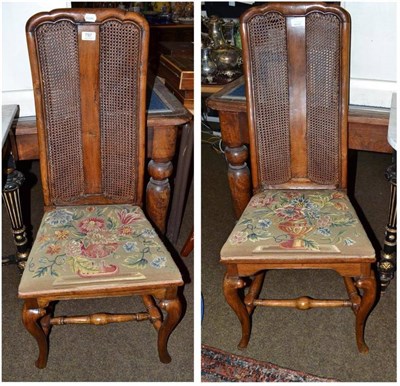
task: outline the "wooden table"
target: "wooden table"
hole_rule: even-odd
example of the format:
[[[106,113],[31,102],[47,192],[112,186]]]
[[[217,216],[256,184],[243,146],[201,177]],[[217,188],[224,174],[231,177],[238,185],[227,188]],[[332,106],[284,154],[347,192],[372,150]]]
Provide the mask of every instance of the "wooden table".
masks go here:
[[[150,179],[148,186],[148,190],[156,190],[164,193],[160,195],[164,198],[159,202],[160,206],[169,206],[170,190],[169,178],[173,172],[173,166],[172,161],[175,155],[178,127],[183,125],[183,130],[188,130],[187,124],[191,119],[191,115],[173,95],[168,90],[162,82],[157,78],[150,78],[149,83],[147,125],[147,158],[149,159],[148,168]],[[39,158],[36,123],[35,117],[19,118],[16,124],[15,134],[16,144],[16,158],[19,160],[31,160]],[[166,231],[166,216],[154,212],[151,208],[147,207],[148,213],[154,220],[158,229],[163,233]],[[175,212],[171,212],[170,217],[176,216]],[[180,223],[180,219],[176,219],[175,223]]]
[[[207,99],[207,106],[218,111],[222,140],[225,145],[225,154],[229,163],[228,170],[228,178],[236,217],[239,218],[251,197],[250,171],[247,166],[248,150],[246,145],[249,141],[246,102],[244,84],[244,78],[240,77],[227,85]],[[387,141],[387,133],[389,118],[389,109],[370,109],[357,106],[349,106],[349,149],[372,151],[390,153],[391,149]]]
[[[194,82],[193,59],[193,46],[185,43],[171,43],[162,45],[164,49],[175,50],[175,54],[161,54],[158,71],[158,75],[165,80],[165,85],[192,114],[194,106]],[[184,204],[186,197],[189,173],[193,152],[193,121],[190,121],[182,132],[179,150],[179,154],[176,177],[174,182],[175,188],[175,192],[172,198],[171,207],[171,215],[168,220],[167,235],[168,239],[172,242],[176,242],[178,237]],[[185,46],[187,51],[185,53]]]

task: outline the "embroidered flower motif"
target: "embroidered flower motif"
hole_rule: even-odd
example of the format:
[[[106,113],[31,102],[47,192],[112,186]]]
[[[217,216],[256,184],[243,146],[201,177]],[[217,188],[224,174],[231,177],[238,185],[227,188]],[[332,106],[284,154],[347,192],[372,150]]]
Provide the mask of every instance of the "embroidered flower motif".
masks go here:
[[[59,230],[55,231],[56,240],[67,240],[70,233],[68,230]]]
[[[152,229],[147,228],[142,231],[144,232],[141,232],[141,236],[145,237],[146,238],[154,238],[156,236],[156,232]]]
[[[275,200],[273,196],[263,196],[259,195],[252,198],[249,205],[252,207],[265,207],[271,205]]]
[[[95,206],[80,208],[70,208],[58,209],[48,213],[44,227],[37,239],[37,247],[40,253],[34,261],[28,268],[34,278],[49,276],[56,277],[62,272],[74,273],[82,278],[109,275],[114,275],[121,270],[124,265],[136,273],[148,267],[161,269],[167,265],[167,255],[163,255],[163,248],[157,237],[157,233],[144,221],[145,217],[138,207],[121,206],[111,209],[105,206]]]
[[[350,246],[355,244],[356,242],[352,239],[348,237],[343,240],[343,241],[346,246]]]
[[[343,202],[336,202],[333,204],[335,208],[341,211],[348,210],[348,206]]]
[[[118,233],[123,236],[128,236],[132,234],[133,233],[133,229],[129,226],[127,225],[123,225],[125,226],[121,226],[118,230]]]
[[[334,192],[333,194],[332,192],[331,198],[334,199],[341,199],[345,198],[345,195],[343,193],[339,192]]]
[[[247,241],[248,237],[248,233],[246,232],[239,231],[232,235],[231,239],[231,243],[234,245],[242,244],[243,243]]]
[[[54,227],[61,227],[65,226],[69,224],[73,221],[73,213],[70,212],[65,209],[59,209],[53,211],[49,213],[45,221],[45,222]]]
[[[103,230],[97,231],[96,229],[96,231],[86,234],[84,240],[86,244],[102,244],[115,243],[119,241],[119,239],[117,235],[111,232],[110,232]]]
[[[320,227],[317,229],[317,233],[318,233],[324,236],[330,236],[331,234],[331,232],[329,228],[325,227]]]
[[[264,202],[264,197],[260,196],[256,196],[252,198],[249,204],[252,207],[259,207],[263,206]]]
[[[46,253],[50,254],[52,255],[57,254],[61,251],[61,247],[58,245],[54,244],[50,244],[47,248]]]
[[[152,268],[160,269],[166,266],[166,257],[164,256],[157,256],[152,260],[150,264]]]
[[[88,218],[83,220],[79,222],[78,227],[81,232],[86,233],[97,231],[98,231],[104,228],[105,224],[105,223],[104,219],[100,218],[92,217],[93,218]]]
[[[135,251],[138,251],[137,244],[136,242],[126,242],[123,246],[123,248],[127,253],[131,253]]]
[[[300,210],[304,217],[308,219],[309,220],[316,219],[320,216],[319,215],[320,208],[308,198],[304,197],[304,195],[298,197],[294,197],[289,203],[297,209]]]
[[[72,240],[68,242],[65,247],[65,252],[66,250],[67,255],[72,256],[77,256],[81,255],[81,243],[75,240]]]
[[[286,220],[295,220],[300,219],[304,217],[302,212],[300,208],[290,205],[282,207],[276,209],[276,214]]]
[[[284,195],[287,199],[291,199],[299,196],[299,193],[295,191],[288,191],[284,193]]]
[[[310,200],[302,195],[303,196],[294,197],[290,202],[290,204],[297,207],[309,209],[313,207],[314,206]]]
[[[268,228],[272,225],[272,221],[268,219],[262,219],[258,221],[259,226],[260,226],[262,230],[263,228],[263,230]]]
[[[129,212],[125,209],[122,210],[118,212],[117,213],[118,217],[122,224],[125,225],[132,224],[137,221],[143,219],[143,216],[139,213],[135,212],[131,213]]]
[[[38,241],[41,243],[43,243],[50,240],[50,237],[46,234],[45,233],[41,234],[38,238]]]
[[[319,218],[316,223],[317,227],[321,227],[324,228],[331,226],[332,221],[330,216],[326,215]]]

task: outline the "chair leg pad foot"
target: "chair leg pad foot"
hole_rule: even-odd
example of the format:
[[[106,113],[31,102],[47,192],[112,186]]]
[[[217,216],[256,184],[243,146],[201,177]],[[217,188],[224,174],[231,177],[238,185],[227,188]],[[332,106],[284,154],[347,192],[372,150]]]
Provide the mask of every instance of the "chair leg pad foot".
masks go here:
[[[237,349],[243,350],[247,348],[248,344],[247,342],[244,343],[240,342],[237,347],[239,348]]]
[[[160,361],[165,364],[167,364],[171,362],[171,358],[168,354],[168,356],[161,358],[160,356]]]

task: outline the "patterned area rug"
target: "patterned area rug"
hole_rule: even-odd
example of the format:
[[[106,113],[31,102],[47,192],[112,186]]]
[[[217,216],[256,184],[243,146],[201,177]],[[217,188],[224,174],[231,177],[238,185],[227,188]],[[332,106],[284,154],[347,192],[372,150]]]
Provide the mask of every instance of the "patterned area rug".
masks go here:
[[[202,365],[202,374],[201,378],[202,382],[334,382],[337,380],[318,377],[313,375],[283,368],[271,363],[257,361],[253,359],[241,356],[234,355],[206,345],[202,345],[201,357]]]

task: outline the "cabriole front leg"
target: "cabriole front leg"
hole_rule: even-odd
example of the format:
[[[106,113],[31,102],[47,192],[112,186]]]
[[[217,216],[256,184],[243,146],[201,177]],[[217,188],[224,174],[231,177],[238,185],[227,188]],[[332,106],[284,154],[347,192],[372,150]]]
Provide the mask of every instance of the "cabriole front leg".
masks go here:
[[[36,299],[27,299],[24,304],[22,313],[22,317],[23,323],[29,333],[35,338],[38,345],[39,353],[38,358],[35,363],[36,367],[41,369],[45,368],[47,364],[48,352],[48,337],[49,329],[42,327],[40,321],[47,313],[46,306],[39,306]]]
[[[238,290],[246,286],[242,278],[235,276],[231,276],[227,273],[224,278],[223,287],[224,295],[227,302],[236,314],[241,324],[242,332],[242,336],[238,346],[239,349],[243,349],[247,347],[249,341],[251,328],[250,323],[250,316],[247,310],[245,305],[241,299],[239,295]]]
[[[369,277],[362,277],[358,279],[355,283],[358,288],[363,290],[363,293],[360,306],[356,314],[356,336],[357,344],[359,352],[364,353],[368,353],[369,349],[365,342],[364,338],[365,324],[367,318],[374,305],[376,298],[377,286],[375,276],[372,270]]]
[[[167,363],[171,362],[171,358],[168,352],[167,345],[170,335],[180,321],[182,313],[182,305],[180,300],[178,296],[178,292],[176,287],[174,288],[169,288],[166,293],[165,298],[160,301],[159,305],[167,314],[158,332],[158,349],[160,361],[163,363]]]

